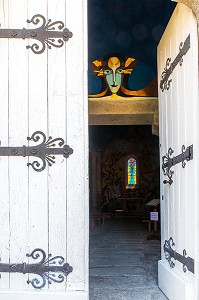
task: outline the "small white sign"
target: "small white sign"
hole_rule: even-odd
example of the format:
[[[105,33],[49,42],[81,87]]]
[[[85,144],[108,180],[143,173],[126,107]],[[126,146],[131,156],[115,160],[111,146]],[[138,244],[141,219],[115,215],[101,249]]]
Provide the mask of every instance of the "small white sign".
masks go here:
[[[158,221],[158,212],[150,212],[150,220],[154,221]]]

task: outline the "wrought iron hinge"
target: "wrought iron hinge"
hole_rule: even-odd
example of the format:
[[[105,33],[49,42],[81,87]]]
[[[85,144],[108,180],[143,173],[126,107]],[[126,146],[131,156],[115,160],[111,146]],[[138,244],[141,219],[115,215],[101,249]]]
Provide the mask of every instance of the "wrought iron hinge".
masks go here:
[[[165,253],[165,257],[168,261],[171,268],[175,268],[175,264],[173,260],[172,259],[176,260],[183,264],[183,271],[186,272],[187,270],[193,273],[194,273],[194,259],[188,256],[187,258],[187,253],[185,249],[183,251],[183,255],[180,254],[171,248],[176,245],[175,244],[172,239],[171,236],[169,240],[165,240],[165,243],[163,247]]]
[[[25,48],[30,49],[36,54],[40,54],[44,52],[47,46],[49,50],[53,46],[59,48],[63,46],[65,42],[69,40],[72,36],[72,32],[71,32],[66,28],[64,28],[64,24],[62,21],[58,21],[52,22],[50,18],[47,22],[45,17],[39,14],[33,16],[31,20],[27,20],[27,23],[31,23],[35,25],[39,24],[41,20],[43,24],[39,27],[34,29],[25,29],[27,28],[19,29],[0,29],[0,38],[11,38],[32,39],[37,40],[41,43],[33,43],[30,47],[30,45]],[[57,30],[55,30],[57,26]]]
[[[65,278],[73,269],[69,264],[65,262],[64,258],[61,256],[57,256],[53,257],[50,253],[47,258],[45,251],[41,249],[37,248],[38,249],[33,250],[31,254],[26,254],[26,256],[36,260],[40,258],[40,262],[29,264],[25,263],[17,264],[8,264],[0,263],[0,272],[18,273],[29,274],[36,274],[41,278],[35,278],[27,281],[28,284],[32,284],[33,288],[39,289],[43,288],[47,282],[50,284],[53,282],[59,283],[63,282]]]
[[[183,60],[183,56],[186,55],[186,54],[190,48],[190,34],[189,34],[185,41],[180,43],[178,55],[176,57],[173,62],[171,62],[171,58],[168,58],[166,61],[166,65],[163,72],[162,72],[160,84],[160,88],[162,91],[163,92],[165,90],[169,90],[172,79],[169,79],[170,76],[175,68],[178,64],[181,66],[182,66]]]
[[[162,157],[162,168],[164,175],[167,175],[169,179],[170,180],[164,180],[163,182],[164,184],[168,183],[171,185],[173,182],[172,177],[175,171],[171,170],[171,167],[181,162],[182,162],[182,166],[184,169],[186,165],[185,160],[189,161],[193,159],[193,145],[189,146],[190,147],[185,148],[184,144],[182,147],[182,153],[177,156],[172,158],[171,156],[174,152],[171,147],[170,149],[169,147],[168,152],[165,156]]]
[[[22,147],[0,147],[0,156],[21,156],[25,157],[30,156],[37,157],[41,159],[42,163],[37,160],[33,161],[32,163],[28,163],[27,165],[32,167],[34,170],[39,172],[44,170],[46,167],[46,161],[50,167],[54,162],[55,164],[55,155],[62,155],[66,158],[67,158],[73,153],[73,149],[68,146],[69,145],[64,145],[64,141],[62,138],[58,138],[52,139],[51,135],[47,140],[46,136],[43,132],[39,131],[37,131],[33,133],[31,137],[27,137],[27,140],[37,142],[42,138],[42,142],[38,145],[34,146],[27,146],[23,145]],[[57,143],[59,147],[55,147]]]

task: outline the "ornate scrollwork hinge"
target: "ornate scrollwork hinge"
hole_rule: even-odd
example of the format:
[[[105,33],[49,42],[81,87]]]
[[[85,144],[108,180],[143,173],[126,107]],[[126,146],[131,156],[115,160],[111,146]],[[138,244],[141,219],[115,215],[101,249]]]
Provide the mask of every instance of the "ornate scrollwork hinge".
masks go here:
[[[30,45],[25,48],[30,49],[36,54],[40,54],[44,52],[46,48],[51,49],[51,46],[59,48],[63,46],[65,42],[69,40],[72,36],[72,32],[71,32],[66,28],[64,28],[64,24],[62,21],[58,21],[52,22],[50,18],[47,22],[45,17],[39,14],[33,16],[31,20],[27,20],[27,23],[31,23],[35,25],[39,24],[42,19],[42,23],[43,22],[41,26],[37,28],[33,29],[25,29],[27,28],[19,29],[0,29],[0,38],[11,38],[32,39],[37,40],[42,44],[33,43],[30,47]],[[55,30],[57,26],[57,30]]]
[[[40,278],[36,278],[27,281],[28,284],[32,284],[33,288],[39,289],[43,288],[47,282],[50,284],[53,282],[59,283],[63,282],[65,278],[73,269],[69,264],[65,262],[64,258],[61,256],[57,256],[53,257],[50,253],[47,258],[45,251],[41,249],[37,248],[37,249],[33,250],[31,254],[26,254],[26,256],[36,260],[37,259],[41,258],[40,262],[29,264],[24,263],[18,264],[8,264],[0,263],[0,272],[31,274],[31,273],[40,276]]]
[[[163,92],[165,90],[169,90],[172,79],[169,79],[170,76],[175,68],[178,64],[181,66],[182,66],[183,60],[183,56],[186,55],[186,54],[190,48],[190,33],[183,44],[183,42],[181,42],[179,48],[179,52],[173,62],[171,62],[171,58],[168,58],[166,61],[166,65],[163,72],[162,72],[160,84],[160,88],[162,91]]]
[[[68,146],[69,145],[64,145],[64,141],[62,138],[58,138],[52,139],[51,135],[47,140],[45,133],[41,132],[42,131],[37,131],[33,133],[31,137],[27,137],[27,140],[37,142],[42,138],[43,140],[39,145],[33,146],[27,146],[23,145],[22,147],[0,147],[0,156],[20,156],[27,157],[31,156],[40,158],[42,162],[42,164],[37,160],[33,161],[32,163],[28,163],[27,165],[32,167],[34,170],[39,172],[44,170],[46,167],[46,161],[50,167],[54,162],[55,164],[55,155],[62,155],[66,158],[67,158],[73,153],[73,149]],[[55,147],[56,145],[57,143],[59,147]]]
[[[193,159],[193,145],[189,146],[190,147],[185,148],[184,144],[182,147],[182,153],[172,158],[171,155],[172,155],[174,151],[170,148],[168,149],[168,153],[164,156],[162,158],[162,168],[164,175],[167,175],[169,179],[170,180],[164,180],[163,182],[164,184],[168,183],[171,185],[173,182],[172,177],[175,171],[171,170],[171,167],[181,162],[182,163],[182,167],[185,168],[186,164],[185,160],[187,160],[188,161]]]
[[[187,270],[193,273],[194,273],[194,259],[190,258],[192,257],[187,257],[187,253],[185,249],[183,251],[183,255],[180,254],[171,248],[176,245],[175,244],[173,241],[173,237],[172,239],[171,236],[169,240],[165,240],[165,243],[163,247],[165,253],[165,257],[168,261],[171,268],[175,268],[175,264],[173,260],[171,259],[177,260],[181,263],[183,264],[183,271],[186,272]]]

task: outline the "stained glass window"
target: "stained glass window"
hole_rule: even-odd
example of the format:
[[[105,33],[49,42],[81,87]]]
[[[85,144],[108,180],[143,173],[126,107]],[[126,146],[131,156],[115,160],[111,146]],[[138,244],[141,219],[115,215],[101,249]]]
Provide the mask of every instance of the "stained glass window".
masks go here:
[[[128,177],[127,175],[128,179],[127,177],[128,182],[127,184],[127,188],[132,188],[137,184],[136,163],[136,159],[132,157],[130,158],[129,158],[127,162],[128,166],[127,165],[128,171],[127,170]]]

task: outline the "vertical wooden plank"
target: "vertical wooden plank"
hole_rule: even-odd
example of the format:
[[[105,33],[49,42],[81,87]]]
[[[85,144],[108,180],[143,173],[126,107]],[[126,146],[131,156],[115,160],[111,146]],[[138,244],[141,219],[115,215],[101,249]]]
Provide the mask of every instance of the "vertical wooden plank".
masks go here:
[[[184,33],[185,39],[190,33],[191,43],[191,47],[190,52],[186,61],[184,61],[184,84],[185,106],[185,111],[190,113],[186,113],[185,128],[185,138],[187,146],[193,144],[194,153],[194,157],[190,164],[187,164],[185,172],[186,187],[185,195],[186,199],[184,208],[186,217],[186,250],[190,257],[194,257],[197,262],[199,257],[198,244],[198,229],[197,225],[198,213],[198,183],[198,169],[197,162],[199,158],[199,153],[197,150],[199,146],[199,138],[198,134],[199,122],[199,114],[198,91],[198,82],[195,80],[190,80],[190,78],[198,78],[198,42],[197,27],[195,18],[193,14],[192,15],[189,28],[186,26],[184,26]],[[184,24],[186,24],[187,16],[185,13],[184,18]],[[198,272],[198,263],[196,263],[196,275]],[[195,242],[193,248],[193,238]]]
[[[67,200],[66,193],[67,185],[66,172],[67,160],[70,160],[70,157],[67,159],[62,156],[56,156],[55,163],[52,167],[49,168],[48,178],[49,198],[49,251],[53,256],[60,255],[67,261],[67,253],[66,249],[67,239]],[[52,47],[52,49],[48,51],[48,126],[49,134],[54,138],[63,138],[66,144],[67,142],[66,127],[67,118],[66,120],[66,71],[67,65],[65,58],[66,47],[64,46],[61,48]],[[48,16],[53,21],[62,21],[65,25],[66,23],[65,13],[66,14],[65,0],[59,1],[50,1],[48,4]],[[63,283],[50,285],[50,289],[57,290],[64,290],[66,286],[66,280]],[[70,46],[71,39],[67,42]],[[59,147],[57,142],[55,147]]]
[[[173,125],[172,136],[172,148],[174,152],[173,155],[175,156],[182,152],[181,151],[182,146],[180,146],[181,137],[180,126],[179,122],[182,114],[178,115],[180,103],[179,98],[179,90],[180,86],[179,81],[179,64],[178,67],[172,74],[172,92],[169,98],[172,118],[171,121]],[[175,184],[170,188],[173,190],[173,194],[170,198],[173,204],[170,212],[171,226],[170,235],[172,236],[176,243],[178,243],[179,237],[179,225],[180,217],[179,219],[180,212],[179,201],[181,188],[180,187],[181,182],[179,165],[176,165],[175,172],[173,177]],[[172,60],[173,61],[179,51],[179,44],[180,44],[179,40],[182,37],[177,35],[179,35],[178,28],[173,28],[170,39],[171,41],[170,52]]]
[[[70,146],[74,149],[74,153],[67,162],[67,251],[68,262],[72,265],[74,270],[68,277],[68,289],[75,290],[83,290],[87,291],[88,287],[88,197],[88,126],[87,73],[87,46],[86,42],[87,30],[87,1],[82,1],[76,0],[72,1],[66,0],[66,19],[67,25],[73,33],[73,37],[67,45],[66,55],[67,69],[67,140]]]
[[[176,129],[174,138],[175,138],[176,155],[182,151],[182,145],[185,144],[185,131],[181,129],[183,125],[182,123],[185,118],[184,102],[183,71],[183,67],[179,66],[176,70],[174,78],[175,82],[174,90],[175,92],[172,98],[175,104],[175,113],[173,117],[175,122]],[[180,232],[184,232],[185,228],[186,219],[184,214],[183,201],[181,201],[185,195],[184,189],[186,184],[184,183],[185,177],[182,178],[181,174],[182,170],[182,165],[179,163],[175,171],[176,175],[175,176],[176,185],[175,186],[174,202],[176,202],[175,209],[175,216],[176,216],[174,225],[175,231],[175,239],[178,244],[178,249],[181,249],[181,242],[185,237],[181,239]],[[174,31],[174,36],[173,41],[175,49],[175,53],[179,53],[179,46],[182,41],[184,41],[183,33],[179,34],[179,29],[177,25]]]
[[[9,123],[9,146],[21,146],[26,143],[28,123],[28,69],[27,52],[25,42],[22,40],[9,39],[9,44]],[[23,261],[26,259],[27,247],[29,238],[28,235],[28,177],[27,158],[13,156],[9,158],[10,201],[10,263],[18,263]],[[25,24],[27,17],[27,1],[23,0],[15,2],[9,0],[9,28],[19,28],[23,26],[22,21]],[[23,274],[10,274],[10,287],[14,289],[19,289],[26,288],[27,284]],[[17,10],[19,14],[15,14]]]
[[[167,95],[167,91],[163,92],[159,90],[159,116],[160,144],[160,162],[162,162],[162,156],[166,154],[168,150],[168,142],[165,138],[165,135],[168,136],[168,123],[167,116],[168,108]],[[160,176],[160,187],[161,201],[160,205],[161,211],[161,221],[162,225],[161,227],[162,231],[161,234],[163,238],[161,240],[161,246],[162,257],[164,257],[163,248],[164,243],[164,239],[167,235],[167,229],[168,231],[170,226],[169,221],[169,204],[167,201],[169,191],[166,189],[164,184],[162,184],[165,179],[165,177],[161,171]],[[167,47],[166,49],[163,47],[158,49],[158,82],[160,82],[161,78],[161,74],[162,70],[164,70],[167,57]]]
[[[49,219],[48,212],[49,214],[48,200],[48,181],[47,183],[48,165],[45,170],[40,172],[34,171],[30,165],[29,170],[29,214],[30,218],[29,235],[29,252],[30,252],[37,248],[43,249],[48,256],[48,233]],[[48,118],[47,114],[48,102],[48,91],[47,70],[48,64],[47,55],[47,51],[41,54],[34,54],[29,48],[29,80],[28,84],[29,88],[29,136],[31,136],[34,132],[39,131],[43,132],[48,139]],[[41,0],[28,0],[28,19],[31,19],[34,15],[39,14],[43,15],[46,19],[48,18],[47,9],[48,0],[39,1]],[[37,143],[30,141],[28,145],[34,145],[39,144],[44,141],[41,136]],[[29,24],[29,28],[34,28],[42,25],[42,21],[40,18],[40,21],[37,25]],[[30,157],[29,162],[32,163],[35,159]],[[29,275],[30,280],[36,277],[33,275]],[[32,45],[35,41],[31,40],[28,42]],[[38,159],[41,167],[43,162],[39,159]],[[48,288],[47,284],[44,289]],[[32,290],[32,286],[30,285],[30,289]]]
[[[9,243],[10,233],[9,227],[10,223],[9,202],[9,180],[8,161],[8,157],[0,157],[0,168],[3,175],[0,182],[0,193],[1,197],[0,206],[0,237],[1,235],[0,244],[0,258],[2,263],[5,262],[5,263],[9,261],[9,251],[10,247]],[[0,52],[1,50],[0,63],[1,66],[0,71],[0,77],[1,87],[0,91],[1,107],[1,116],[0,137],[1,145],[8,146],[8,98],[8,90],[9,86],[8,75],[9,74],[8,67],[8,41],[0,39]],[[0,4],[0,23],[2,28],[8,27],[8,10],[9,12],[8,2],[5,3],[1,1]],[[1,273],[0,288],[9,288],[9,274],[5,273]]]
[[[188,146],[184,144],[186,144],[186,118],[188,111],[186,111],[186,103],[187,99],[186,92],[185,72],[189,70],[186,68],[186,61],[189,61],[189,57],[190,52],[183,58],[183,62],[182,66],[176,69],[176,82],[175,86],[176,90],[175,101],[177,105],[178,112],[180,109],[179,122],[179,126],[177,131],[175,135],[176,141],[177,139],[178,152],[181,153],[183,145]],[[187,217],[185,209],[186,205],[186,192],[187,188],[186,171],[188,170],[183,170],[181,164],[178,164],[178,166],[176,169],[176,178],[178,178],[178,188],[176,196],[177,203],[176,208],[177,217],[176,220],[176,241],[178,244],[178,251],[183,248],[186,244],[186,235],[187,221]],[[181,42],[184,42],[187,36],[184,35],[183,25],[179,35],[179,29],[177,26],[175,35],[176,41],[176,51],[180,51],[178,49]],[[183,24],[184,20],[184,14],[181,14],[179,18],[180,23]],[[182,128],[185,128],[183,131]],[[180,268],[180,264],[178,267]],[[190,163],[189,166],[190,169]]]

